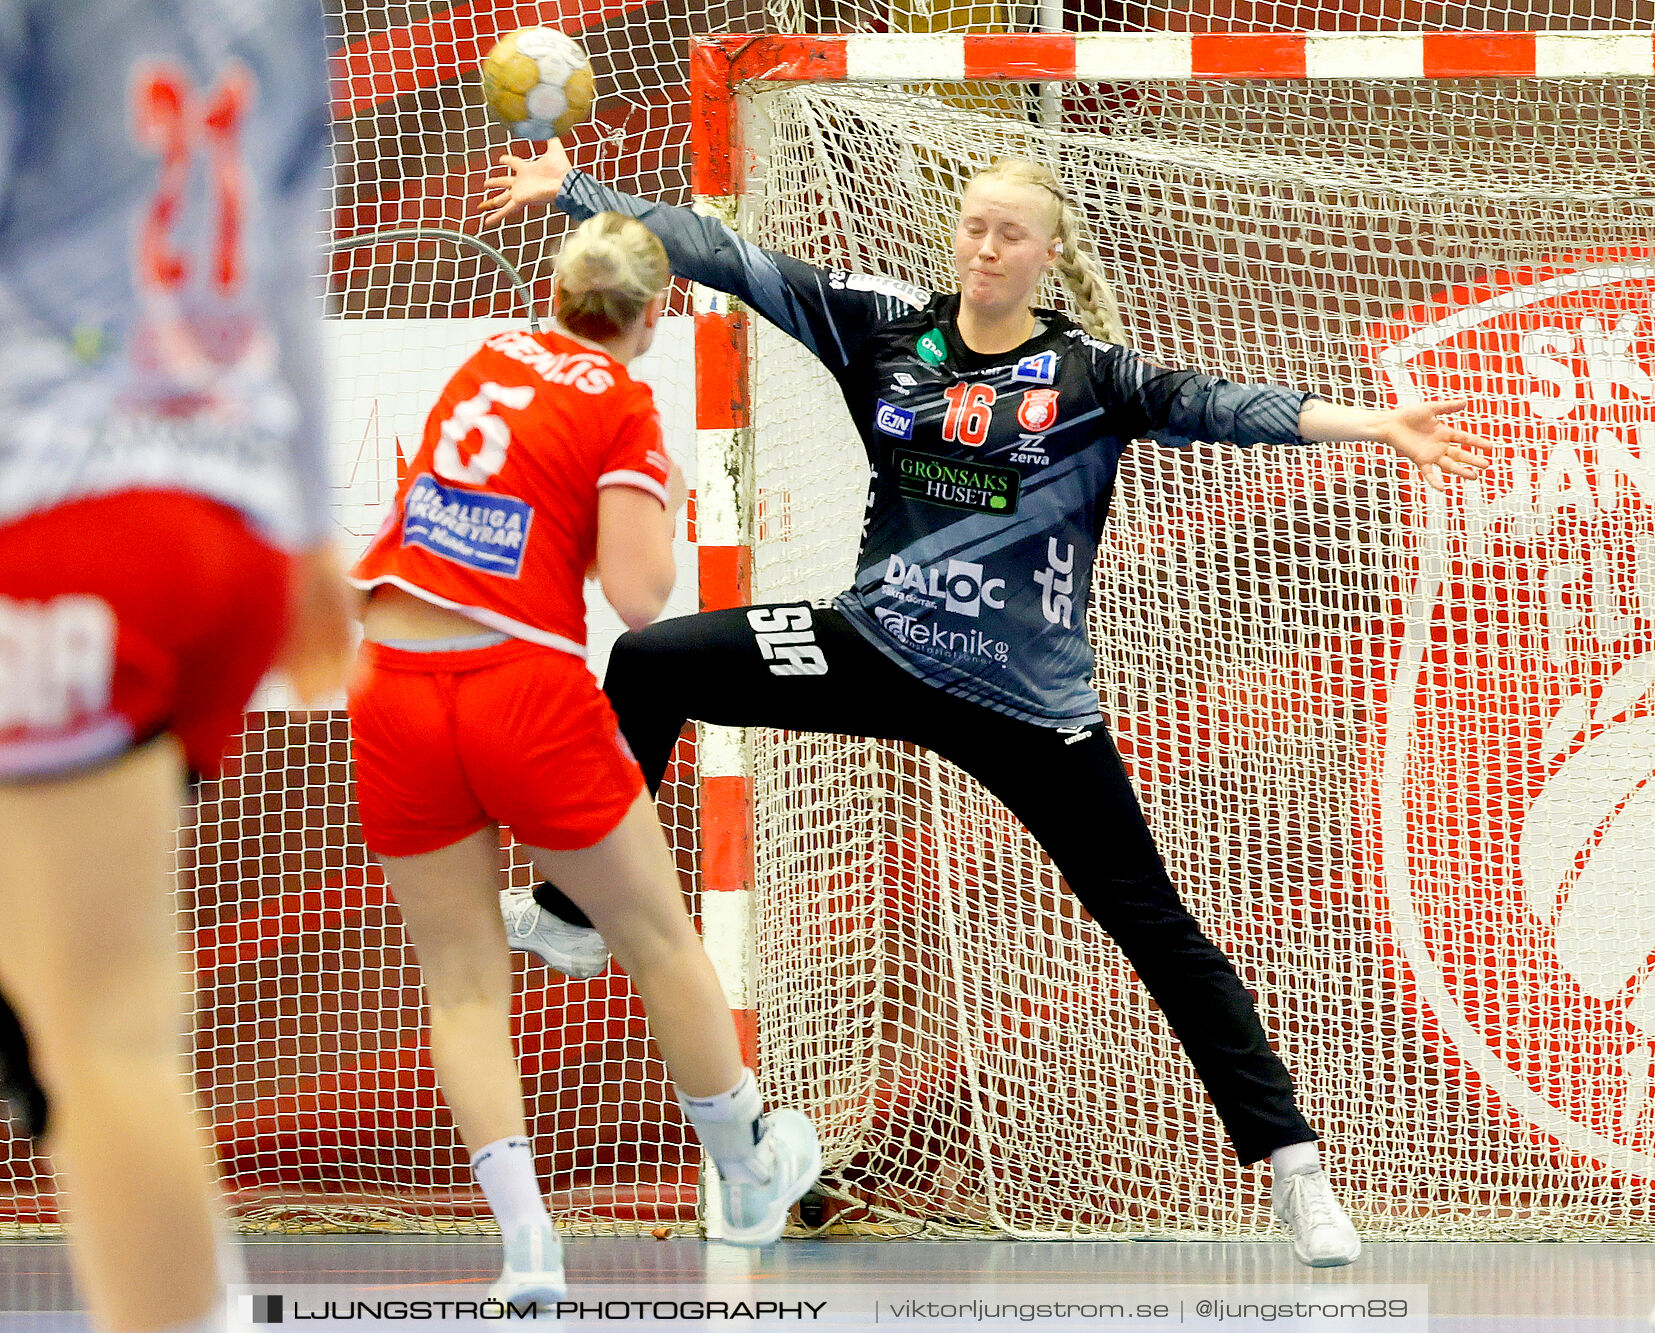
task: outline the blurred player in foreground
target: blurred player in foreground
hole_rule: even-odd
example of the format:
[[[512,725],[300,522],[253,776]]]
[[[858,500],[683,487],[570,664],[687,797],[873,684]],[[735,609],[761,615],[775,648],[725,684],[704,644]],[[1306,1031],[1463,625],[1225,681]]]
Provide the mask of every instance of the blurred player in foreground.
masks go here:
[[[1135,440],[1224,440],[1259,445],[1362,438],[1386,444],[1438,488],[1487,466],[1479,440],[1441,419],[1467,403],[1419,404],[1382,412],[1344,407],[1287,387],[1248,385],[1152,364],[1124,346],[1112,292],[1081,247],[1075,213],[1057,178],[1041,163],[1007,158],[976,174],[962,196],[953,247],[959,290],[932,293],[889,278],[826,270],[748,243],[715,219],[610,191],[575,169],[555,138],[539,160],[506,157],[485,209],[498,221],[531,204],[552,203],[577,219],[603,208],[637,217],[663,240],[676,274],[738,297],[806,346],[836,377],[871,464],[871,481],[855,584],[826,607],[803,604],[726,610],[679,618],[621,638],[611,657],[606,688],[646,775],[657,785],[685,720],[886,737],[932,749],[974,776],[1028,828],[1100,927],[1113,936],[1165,1014],[1202,1080],[1242,1163],[1272,1161],[1275,1212],[1293,1231],[1296,1257],[1314,1267],[1351,1263],[1361,1247],[1321,1168],[1316,1135],[1297,1108],[1291,1081],[1234,969],[1179,900],[1100,712],[1087,619],[1091,576],[1121,454]],[[542,887],[536,911],[506,895],[514,943],[556,961],[570,951],[545,943],[542,927],[561,909]],[[1032,305],[1049,268],[1068,287],[1080,319]],[[777,661],[764,640],[785,630],[793,658]]]
[[[190,980],[181,964],[171,880],[174,839],[187,773],[215,774],[253,688],[281,652],[301,698],[315,700],[342,685],[350,647],[349,594],[331,549],[320,383],[316,245],[328,142],[323,22],[316,0],[73,3],[15,0],[0,6],[0,830],[0,984],[21,1024],[0,1020],[0,1076],[22,1121],[43,1138],[63,1182],[78,1275],[99,1328],[144,1330],[222,1327],[217,1180],[187,1088],[181,1045]]]
[[[497,902],[501,858],[497,826],[508,826],[542,875],[554,877],[596,925],[637,988],[687,1116],[722,1173],[730,1240],[760,1246],[779,1237],[790,1205],[814,1183],[821,1163],[812,1124],[791,1109],[764,1114],[753,1076],[743,1065],[727,1000],[685,910],[673,860],[639,769],[585,661],[584,577],[594,568],[606,597],[629,627],[644,628],[660,613],[675,580],[672,534],[685,483],[666,451],[652,395],[625,367],[650,346],[664,306],[669,265],[660,243],[640,222],[600,212],[571,234],[557,259],[553,331],[497,333],[452,378],[435,407],[394,509],[352,576],[373,598],[364,615],[366,670],[350,701],[364,841],[381,860],[425,974],[436,1071],[480,1185],[503,1231],[504,1269],[492,1293],[500,1299],[554,1301],[565,1293],[560,1246],[538,1184],[511,1037],[511,962]]]

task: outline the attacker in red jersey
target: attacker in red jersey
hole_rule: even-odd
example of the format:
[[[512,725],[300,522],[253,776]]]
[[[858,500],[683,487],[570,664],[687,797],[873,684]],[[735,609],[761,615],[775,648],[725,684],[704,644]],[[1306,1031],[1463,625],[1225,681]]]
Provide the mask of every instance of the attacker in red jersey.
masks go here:
[[[779,1236],[789,1207],[814,1181],[821,1162],[813,1126],[795,1110],[764,1112],[751,1072],[744,1068],[726,997],[688,917],[660,823],[613,713],[585,664],[584,577],[594,568],[607,600],[633,629],[659,615],[674,582],[672,532],[685,484],[665,450],[651,392],[628,375],[627,364],[648,348],[663,311],[669,274],[665,250],[642,224],[612,213],[595,215],[572,234],[558,258],[553,332],[495,334],[456,374],[437,403],[394,510],[353,574],[372,599],[365,614],[367,668],[351,700],[364,840],[383,863],[426,977],[435,1067],[478,1179],[502,1230],[506,1260],[494,1296],[553,1302],[565,1293],[559,1244],[537,1183],[510,1034],[511,964],[498,906],[499,826],[508,826],[542,875],[554,878],[593,922],[638,989],[684,1109],[723,1176],[730,1239],[759,1246]]]

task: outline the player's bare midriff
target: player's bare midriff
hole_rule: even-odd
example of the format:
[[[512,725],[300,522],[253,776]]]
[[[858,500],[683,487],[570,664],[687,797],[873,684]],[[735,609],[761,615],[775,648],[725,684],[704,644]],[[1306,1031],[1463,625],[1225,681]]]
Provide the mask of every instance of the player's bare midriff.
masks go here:
[[[392,585],[381,585],[372,591],[362,617],[365,638],[377,642],[404,640],[439,640],[477,634],[486,628],[460,612],[435,605]]]

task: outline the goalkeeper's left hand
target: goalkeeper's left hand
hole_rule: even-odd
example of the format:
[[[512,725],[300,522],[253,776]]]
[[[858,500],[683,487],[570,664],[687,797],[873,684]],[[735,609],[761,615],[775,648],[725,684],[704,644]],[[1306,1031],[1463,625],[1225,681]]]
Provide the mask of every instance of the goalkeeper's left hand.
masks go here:
[[[1464,478],[1475,476],[1492,465],[1492,442],[1451,425],[1441,419],[1444,415],[1465,410],[1470,405],[1469,400],[1459,399],[1405,405],[1380,414],[1377,434],[1399,454],[1412,462],[1426,482],[1441,493],[1447,490],[1449,476]]]

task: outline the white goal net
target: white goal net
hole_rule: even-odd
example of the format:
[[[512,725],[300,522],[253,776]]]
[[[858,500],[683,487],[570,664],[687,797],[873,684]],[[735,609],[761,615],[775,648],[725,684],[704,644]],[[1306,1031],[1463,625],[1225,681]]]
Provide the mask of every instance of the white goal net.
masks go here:
[[[1092,621],[1101,698],[1176,883],[1257,998],[1345,1200],[1365,1233],[1398,1238],[1655,1235],[1655,878],[1655,178],[1655,90],[1641,80],[1316,81],[1065,85],[1059,99],[997,86],[773,85],[742,98],[749,166],[741,216],[754,239],[804,258],[951,290],[950,226],[964,178],[1002,153],[1034,156],[1055,166],[1085,212],[1084,233],[1116,285],[1130,342],[1152,359],[1376,406],[1422,397],[1469,397],[1466,426],[1496,441],[1495,469],[1441,503],[1375,447],[1131,449],[1099,556]],[[1239,1236],[1268,1228],[1267,1171],[1238,1169],[1182,1050],[1116,949],[1080,912],[1026,833],[973,782],[930,756],[892,743],[763,733],[758,753],[761,1056],[768,1091],[823,1114],[829,1181],[847,1219],[1047,1237],[1107,1233]],[[850,582],[867,471],[831,382],[780,336],[761,330],[755,377],[759,508],[755,598],[828,596]]]

